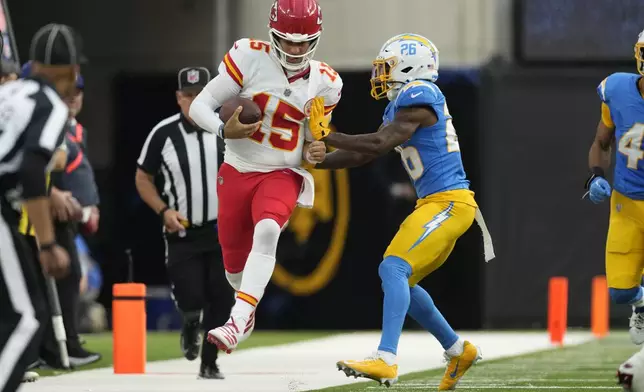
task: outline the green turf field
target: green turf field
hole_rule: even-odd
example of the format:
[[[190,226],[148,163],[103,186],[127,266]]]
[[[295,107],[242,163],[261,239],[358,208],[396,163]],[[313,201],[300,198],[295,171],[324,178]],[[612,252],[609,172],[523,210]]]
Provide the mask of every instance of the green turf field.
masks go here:
[[[239,347],[238,350],[248,349],[254,347],[279,345],[327,336],[333,334],[333,332],[323,332],[309,331],[303,332],[283,331],[256,331],[249,340]],[[148,332],[147,337],[147,361],[155,361],[173,359],[183,357],[179,345],[179,332]],[[87,342],[84,347],[89,351],[101,353],[103,358],[95,363],[79,368],[78,370],[85,370],[112,366],[112,333],[103,333],[101,334],[91,334],[83,335],[83,339]],[[46,376],[57,375],[66,373],[65,371],[47,370],[38,369],[37,372],[42,376]]]
[[[534,354],[492,361],[482,361],[469,372],[458,386],[457,391],[484,391],[521,392],[547,390],[566,392],[595,391],[622,391],[616,384],[616,371],[619,365],[639,349],[631,343],[627,334],[622,332],[612,334],[603,340],[595,341],[578,346],[551,350]],[[372,381],[341,387],[327,388],[319,391],[331,392],[370,391],[378,390],[414,392],[436,390],[444,369],[411,374],[401,377],[398,383],[388,389]],[[343,373],[338,372],[338,377],[345,377]]]

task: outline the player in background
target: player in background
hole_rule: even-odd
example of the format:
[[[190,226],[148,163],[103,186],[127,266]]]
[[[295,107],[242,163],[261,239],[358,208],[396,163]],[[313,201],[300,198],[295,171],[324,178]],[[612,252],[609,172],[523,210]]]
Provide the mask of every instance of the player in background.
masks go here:
[[[313,97],[320,97],[324,107],[321,116],[328,118],[340,99],[342,84],[340,76],[326,64],[312,59],[317,48],[322,30],[322,12],[316,0],[275,0],[271,7],[269,17],[270,42],[247,39],[237,40],[221,62],[218,75],[208,84],[191,105],[190,115],[199,126],[208,131],[217,133],[226,140],[224,162],[219,171],[218,191],[219,201],[218,230],[227,279],[238,294],[229,321],[223,326],[209,331],[209,341],[224,351],[231,352],[253,330],[255,310],[271,278],[276,262],[276,251],[280,234],[296,206],[312,208],[314,200],[314,182],[311,174],[302,168],[303,161],[314,163],[322,161],[327,150],[323,142],[315,142],[309,135],[307,117]],[[252,133],[247,138],[231,140],[227,138],[230,130],[241,126],[235,115],[224,125],[215,110],[235,96],[252,99],[263,111],[263,120],[251,126]]]
[[[313,137],[339,149],[329,154],[316,168],[335,169],[361,165],[394,149],[400,153],[402,161],[415,187],[419,199],[413,213],[406,218],[387,249],[379,269],[384,295],[382,336],[377,351],[365,360],[353,361],[339,361],[336,366],[347,375],[370,378],[388,386],[397,381],[398,368],[396,354],[405,318],[407,313],[437,338],[444,349],[448,364],[438,390],[451,390],[471,366],[481,358],[480,349],[458,336],[436,307],[429,293],[417,284],[425,277],[440,267],[446,260],[461,235],[466,232],[476,218],[483,231],[487,260],[493,258],[491,241],[463,168],[458,140],[443,94],[434,83],[438,77],[439,60],[437,48],[427,38],[413,34],[402,34],[391,38],[383,46],[373,65],[371,96],[377,99],[387,97],[390,101],[383,115],[383,123],[376,133],[361,135],[348,135],[329,131],[328,122],[310,123]],[[312,106],[312,119],[324,109],[316,98]]]
[[[599,204],[610,197],[611,201],[605,260],[607,281],[612,302],[632,306],[633,311],[629,324],[630,339],[637,345],[644,343],[644,289],[641,282],[644,265],[644,161],[644,154],[642,142],[644,137],[644,59],[644,31],[640,34],[635,47],[635,55],[639,74],[629,73],[615,73],[609,76],[600,83],[597,89],[601,102],[601,117],[598,124],[595,138],[590,148],[588,161],[591,173],[586,183],[587,194],[592,202]],[[611,145],[615,139],[617,147],[613,183],[613,191],[604,174],[610,166]]]

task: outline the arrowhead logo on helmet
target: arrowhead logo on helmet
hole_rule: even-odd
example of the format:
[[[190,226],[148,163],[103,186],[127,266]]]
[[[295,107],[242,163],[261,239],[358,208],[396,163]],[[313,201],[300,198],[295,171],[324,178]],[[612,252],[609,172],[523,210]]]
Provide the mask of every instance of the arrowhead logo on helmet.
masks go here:
[[[275,22],[277,21],[278,13],[278,1],[275,1],[272,6],[270,11],[270,15],[269,18],[271,22]]]

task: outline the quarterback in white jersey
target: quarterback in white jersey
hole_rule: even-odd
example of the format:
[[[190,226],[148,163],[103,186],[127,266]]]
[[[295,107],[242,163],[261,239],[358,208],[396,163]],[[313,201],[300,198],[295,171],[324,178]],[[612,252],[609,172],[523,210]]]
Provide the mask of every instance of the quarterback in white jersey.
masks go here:
[[[327,64],[312,59],[322,33],[322,13],[316,0],[275,0],[271,8],[269,20],[270,42],[251,39],[238,39],[219,65],[219,73],[196,98],[190,107],[190,116],[202,129],[217,133],[226,140],[225,158],[219,172],[218,191],[219,203],[218,230],[227,278],[237,293],[237,299],[229,320],[224,326],[209,331],[209,341],[224,351],[232,352],[240,341],[248,337],[254,326],[254,312],[274,271],[276,250],[280,234],[296,206],[312,208],[314,200],[314,184],[312,176],[302,166],[303,160],[314,164],[324,159],[326,148],[323,142],[315,141],[311,135],[310,124],[316,128],[329,122],[331,113],[340,100],[342,85],[341,77]],[[237,122],[234,115],[225,125],[216,112],[225,102],[236,96],[252,99],[261,109],[263,116],[260,127],[246,138],[227,138]],[[324,113],[309,113],[313,99],[324,102]]]

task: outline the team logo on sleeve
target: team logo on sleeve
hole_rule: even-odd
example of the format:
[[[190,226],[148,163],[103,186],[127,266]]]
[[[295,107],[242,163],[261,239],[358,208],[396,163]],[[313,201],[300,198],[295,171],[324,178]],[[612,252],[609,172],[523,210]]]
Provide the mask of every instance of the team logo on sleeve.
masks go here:
[[[310,117],[312,104],[313,103],[313,99],[311,99],[307,101],[304,106],[304,114],[307,116],[305,117]]]
[[[193,70],[189,70],[187,73],[187,79],[188,83],[194,84],[198,82],[199,82],[199,71],[194,69]]]

